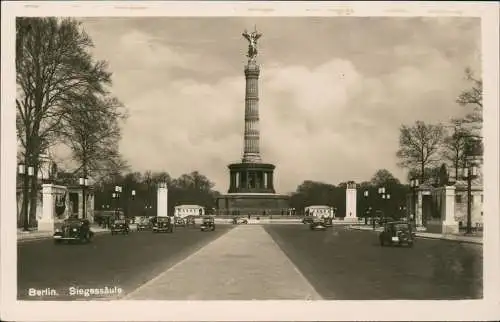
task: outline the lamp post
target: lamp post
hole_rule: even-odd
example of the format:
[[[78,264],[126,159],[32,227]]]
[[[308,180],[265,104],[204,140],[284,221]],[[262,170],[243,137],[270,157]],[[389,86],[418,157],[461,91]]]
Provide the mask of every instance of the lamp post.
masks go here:
[[[370,208],[368,204],[368,202],[366,202],[367,207],[365,211],[365,225],[369,224],[368,223],[369,208]],[[365,190],[364,193],[365,200],[368,200],[369,192],[368,190]]]
[[[29,214],[28,210],[29,202],[29,196],[28,198],[29,191],[30,179],[34,174],[34,166],[28,166],[26,170],[26,165],[22,164],[18,164],[18,172],[23,178],[23,203],[22,207],[23,211],[22,215],[23,221],[23,231],[29,231]]]
[[[135,199],[136,192],[137,191],[133,190],[131,192],[131,200],[128,211],[129,211],[129,216],[131,213],[130,209],[134,207],[131,207],[132,203]]]
[[[410,188],[412,192],[412,208],[411,210],[413,214],[412,222],[416,225],[416,213],[417,209],[416,192],[418,190],[419,186],[419,179],[417,178],[412,178],[410,181]]]
[[[86,203],[86,189],[88,186],[88,178],[84,177],[80,177],[79,180],[79,184],[82,190],[82,218],[87,218]]]
[[[467,166],[464,168],[463,175],[467,182],[467,214],[466,233],[467,235],[472,234],[472,180],[477,178],[477,166],[472,160],[468,160]]]
[[[384,219],[386,216],[387,206],[391,196],[390,195],[386,190],[385,187],[379,187],[378,192],[381,197],[383,201],[382,207],[382,212]],[[387,202],[384,201],[385,199]]]
[[[119,214],[119,203],[120,195],[122,191],[122,187],[117,185],[116,187],[115,185],[115,192],[113,194],[113,199],[115,199],[115,216],[118,216]]]
[[[382,199],[385,200],[384,211],[384,217],[388,217],[386,215],[386,213],[389,213],[390,209],[390,203],[391,195],[388,193],[386,193],[382,195]]]
[[[401,213],[405,215],[407,222],[409,222],[408,213],[406,210],[406,206],[402,205],[403,206],[399,206],[399,209],[400,213],[399,218],[403,217],[401,215]]]

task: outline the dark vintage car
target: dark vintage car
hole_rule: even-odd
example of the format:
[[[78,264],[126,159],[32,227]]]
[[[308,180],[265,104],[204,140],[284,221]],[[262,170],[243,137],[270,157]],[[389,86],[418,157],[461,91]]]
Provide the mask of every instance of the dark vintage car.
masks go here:
[[[310,224],[310,229],[313,230],[326,230],[326,229],[328,226],[324,218],[315,216],[312,218],[312,222]]]
[[[113,235],[121,233],[122,234],[129,234],[130,230],[129,224],[128,224],[127,220],[123,219],[118,219],[114,221],[111,226],[111,234]]]
[[[232,223],[235,224],[248,224],[248,220],[246,218],[238,217],[234,217]]]
[[[203,217],[202,222],[200,227],[201,231],[214,231],[215,229],[215,221],[214,217],[206,216],[207,217]]]
[[[379,241],[381,246],[391,246],[396,245],[400,246],[405,245],[409,247],[413,247],[415,234],[410,223],[399,221],[395,221],[391,222],[386,222],[384,226],[384,230],[379,234]]]
[[[166,232],[173,233],[174,222],[172,221],[175,220],[171,217],[157,217],[153,220],[153,224],[152,231],[153,233],[162,232]]]
[[[83,219],[77,218],[72,217],[65,220],[59,228],[56,228],[52,238],[57,245],[63,241],[67,241],[69,242],[74,241],[84,243],[90,242],[94,234],[90,229],[90,223],[87,219]]]

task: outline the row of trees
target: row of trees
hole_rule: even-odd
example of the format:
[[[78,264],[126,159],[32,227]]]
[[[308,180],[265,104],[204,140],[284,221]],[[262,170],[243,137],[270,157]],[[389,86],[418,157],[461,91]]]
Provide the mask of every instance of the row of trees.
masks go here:
[[[357,201],[357,208],[358,216],[364,216],[366,208],[370,207],[374,210],[381,210],[397,217],[404,213],[405,199],[409,190],[408,186],[403,184],[386,169],[381,169],[374,174],[370,181],[365,181],[358,184]],[[304,181],[291,196],[290,205],[301,213],[305,207],[312,205],[325,205],[335,207],[339,216],[344,216],[346,210],[345,206],[347,182],[343,182],[336,185],[321,182],[309,181]],[[378,192],[378,187],[384,187],[391,196],[389,200],[382,199]],[[363,195],[365,191],[368,191],[368,196]]]
[[[17,86],[16,105],[16,126],[19,145],[18,162],[33,167],[35,174],[39,173],[40,157],[58,145],[65,145],[71,149],[72,155],[77,164],[72,171],[75,177],[84,176],[96,180],[108,177],[127,168],[118,151],[118,143],[120,139],[120,122],[124,121],[127,115],[125,107],[110,93],[111,74],[105,61],[94,59],[91,53],[93,45],[91,40],[77,20],[56,18],[21,17],[16,19],[16,82]],[[29,212],[30,222],[35,222],[36,206],[39,186],[37,180],[25,180],[25,186],[29,184],[31,189],[26,188],[22,198],[29,198],[30,203]],[[23,205],[22,214],[27,211]]]
[[[422,121],[417,121],[412,125],[402,125],[400,129],[399,148],[397,154],[400,166],[408,170],[408,179],[415,177],[419,178],[421,182],[429,181],[446,183],[448,175],[443,175],[448,168],[453,170],[452,175],[455,180],[459,180],[461,172],[466,165],[466,156],[471,153],[482,153],[482,147],[480,143],[482,124],[482,112],[483,108],[482,97],[482,81],[474,76],[470,69],[466,69],[466,78],[471,83],[471,87],[460,94],[457,99],[458,104],[469,109],[464,117],[451,119],[447,124],[427,124]]]
[[[134,172],[123,175],[118,174],[111,178],[102,181],[95,187],[96,191],[95,208],[99,210],[113,210],[117,208],[122,208],[126,213],[141,214],[155,214],[157,202],[156,188],[158,183],[165,182],[169,190],[168,197],[169,213],[173,212],[175,206],[182,204],[194,204],[203,206],[210,209],[216,206],[215,201],[219,193],[213,190],[214,183],[205,176],[197,171],[192,172],[188,174],[183,174],[177,178],[173,178],[166,172],[155,172],[147,171],[143,173]],[[113,199],[112,195],[115,190],[115,186],[121,186],[122,188],[120,199]],[[136,193],[132,197],[132,191]]]

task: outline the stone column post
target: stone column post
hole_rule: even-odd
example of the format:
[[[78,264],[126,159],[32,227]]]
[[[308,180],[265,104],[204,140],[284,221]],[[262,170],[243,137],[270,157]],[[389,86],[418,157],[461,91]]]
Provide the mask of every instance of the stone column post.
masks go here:
[[[167,217],[168,215],[168,191],[167,184],[165,183],[161,183],[158,185],[157,192],[157,216],[160,217]]]
[[[423,225],[423,216],[422,218],[423,213],[422,210],[423,212],[422,206],[423,208],[423,197],[421,189],[416,192],[416,211],[415,218],[416,226],[418,227],[422,227]]]
[[[442,224],[442,233],[446,234],[451,233],[458,233],[459,230],[458,223],[455,218],[455,194],[456,186],[445,186],[445,203],[444,208],[445,208],[443,221]]]

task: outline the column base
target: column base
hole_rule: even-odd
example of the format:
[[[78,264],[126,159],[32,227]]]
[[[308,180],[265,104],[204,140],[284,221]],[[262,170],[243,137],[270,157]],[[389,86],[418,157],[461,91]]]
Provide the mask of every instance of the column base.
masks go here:
[[[448,222],[443,222],[442,225],[442,233],[445,234],[456,234],[459,232],[459,228],[458,223]]]
[[[50,220],[39,220],[38,223],[38,231],[47,231],[54,232],[55,228],[54,227],[54,221]]]

